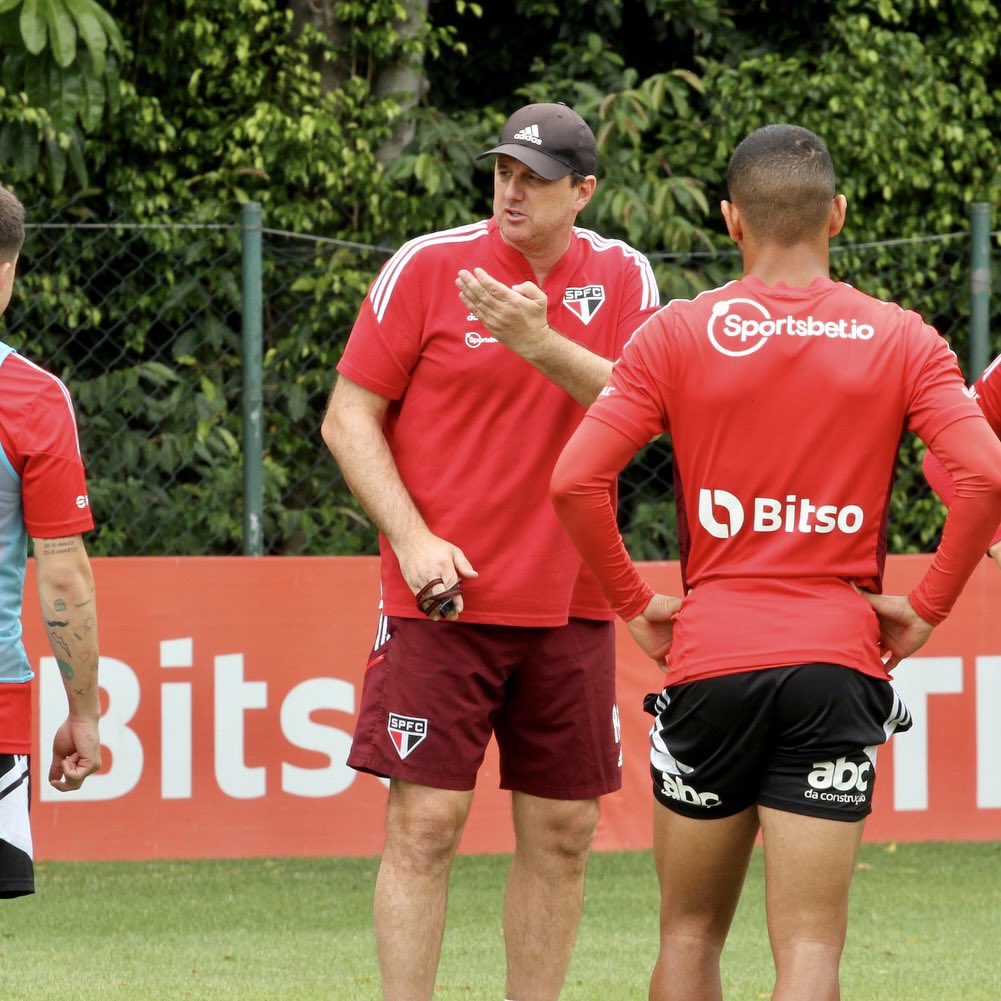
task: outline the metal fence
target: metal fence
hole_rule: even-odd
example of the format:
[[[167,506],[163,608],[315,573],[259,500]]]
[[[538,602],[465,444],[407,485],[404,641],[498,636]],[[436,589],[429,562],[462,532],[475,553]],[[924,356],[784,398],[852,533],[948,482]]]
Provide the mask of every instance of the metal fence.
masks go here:
[[[230,225],[165,222],[155,225],[90,220],[71,205],[29,226],[15,299],[8,312],[3,339],[63,377],[75,398],[97,529],[87,541],[93,555],[349,554],[375,552],[376,531],[351,496],[319,437],[319,425],[336,364],[366,287],[393,248],[366,246],[317,236],[276,231],[262,225],[258,206],[246,206]],[[991,273],[997,274],[1001,256],[984,207],[977,207],[968,231],[902,241],[836,246],[831,256],[834,277],[919,311],[951,341],[970,379],[1001,349],[1001,297],[989,295]],[[650,444],[621,477],[620,519],[630,550],[639,559],[671,558],[677,554],[669,442]],[[920,475],[921,443],[905,435],[891,510],[890,552],[916,552],[935,546],[942,512]],[[687,296],[739,276],[740,262],[734,251],[682,256],[648,250],[665,299]]]

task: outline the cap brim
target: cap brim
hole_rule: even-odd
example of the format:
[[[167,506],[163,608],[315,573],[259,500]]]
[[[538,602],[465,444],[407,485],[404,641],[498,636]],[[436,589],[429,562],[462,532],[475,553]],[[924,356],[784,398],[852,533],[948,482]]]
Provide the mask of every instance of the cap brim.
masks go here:
[[[548,180],[557,180],[574,172],[572,168],[539,150],[527,146],[515,143],[503,143],[478,155],[475,159],[479,160],[494,154],[504,154],[512,157],[523,163],[540,176]]]

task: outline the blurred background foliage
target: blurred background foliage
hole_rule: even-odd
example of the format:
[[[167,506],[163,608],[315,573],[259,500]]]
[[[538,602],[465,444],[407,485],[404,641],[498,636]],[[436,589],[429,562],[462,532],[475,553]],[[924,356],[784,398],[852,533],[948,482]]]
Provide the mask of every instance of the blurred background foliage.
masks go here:
[[[490,211],[490,168],[473,160],[513,109],[530,100],[565,101],[586,116],[600,140],[599,188],[580,224],[628,241],[652,258],[664,301],[719,284],[740,272],[717,213],[729,153],[746,132],[772,121],[793,121],[819,132],[831,150],[850,210],[832,262],[835,276],[918,309],[949,336],[963,364],[967,358],[968,254],[950,235],[967,231],[970,202],[998,203],[1001,190],[1001,13],[991,0],[806,0],[796,5],[698,0],[518,0],[504,4],[430,0],[0,0],[0,176],[28,205],[31,229],[4,338],[66,379],[76,398],[99,530],[91,549],[110,554],[239,552],[241,531],[240,204],[261,202],[265,228],[265,536],[268,552],[371,552],[375,534],[322,449],[317,430],[337,360],[365,289],[389,252],[412,235],[473,221]],[[649,447],[623,494],[623,521],[633,553],[646,559],[674,555],[669,447]],[[919,478],[920,445],[905,440],[890,539],[892,552],[933,546],[942,514]]]

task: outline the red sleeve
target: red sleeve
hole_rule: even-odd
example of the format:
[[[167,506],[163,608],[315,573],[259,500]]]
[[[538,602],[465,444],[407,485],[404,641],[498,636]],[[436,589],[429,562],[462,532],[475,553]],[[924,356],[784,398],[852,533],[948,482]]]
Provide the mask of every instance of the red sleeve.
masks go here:
[[[69,393],[60,380],[17,356],[10,356],[4,364],[5,382],[15,403],[11,410],[3,412],[4,437],[13,467],[21,478],[22,514],[26,530],[31,537],[54,538],[82,533],[94,528],[82,459],[80,454],[75,416]]]
[[[955,354],[944,339],[931,326],[922,323],[909,331],[906,340],[914,356],[908,371],[910,386],[907,408],[907,427],[921,438],[925,443],[929,443],[948,425],[978,414],[978,408],[964,382]]]
[[[932,565],[910,596],[911,605],[924,620],[935,625],[946,617],[966,582],[989,545],[996,527],[1001,521],[1001,443],[986,421],[977,416],[950,424],[932,439],[930,446],[954,484],[955,494]]]
[[[942,464],[931,451],[927,449],[922,464],[923,472],[928,483],[946,507],[951,507],[955,496],[955,487],[951,478]],[[993,546],[1001,541],[1001,525],[1000,523],[989,546]]]
[[[922,470],[927,482],[946,507],[950,506],[955,495],[955,487],[949,475],[942,464],[929,448],[925,453],[922,463]]]
[[[359,385],[387,399],[398,400],[404,393],[421,352],[424,327],[423,300],[420,272],[422,264],[420,256],[409,251],[408,243],[389,260],[373,283],[362,304],[337,370]]]
[[[551,495],[556,512],[581,555],[601,586],[612,607],[625,621],[635,617],[645,609],[654,592],[640,577],[625,548],[610,498],[610,489],[617,476],[634,455],[636,448],[628,438],[602,422],[586,415],[563,451],[555,467],[551,482]]]
[[[974,386],[977,401],[989,423],[997,435],[1001,438],[1001,356],[998,356],[977,380]]]
[[[979,378],[973,388],[973,395],[995,433],[1001,437],[1001,356],[998,356]],[[930,448],[925,454],[922,465],[926,480],[945,505],[951,507],[955,494],[955,487],[949,474]],[[1001,542],[1001,524],[999,524],[990,545]]]
[[[660,309],[659,292],[651,266],[645,257],[637,253],[637,261],[627,272],[626,289],[616,331],[616,343],[613,358],[618,358],[632,334]]]

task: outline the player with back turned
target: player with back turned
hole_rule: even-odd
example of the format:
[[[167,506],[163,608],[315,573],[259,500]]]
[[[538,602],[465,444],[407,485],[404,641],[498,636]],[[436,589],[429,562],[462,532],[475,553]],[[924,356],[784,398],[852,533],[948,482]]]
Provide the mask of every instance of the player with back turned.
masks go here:
[[[635,639],[666,671],[666,688],[652,701],[651,768],[655,797],[654,850],[661,890],[660,951],[650,985],[650,1001],[715,1001],[721,997],[720,957],[758,832],[763,833],[768,931],[777,972],[772,1001],[835,1001],[839,996],[839,965],[846,934],[848,890],[875,779],[876,748],[911,721],[888,681],[890,670],[920,647],[949,611],[1001,520],[1001,445],[966,390],[947,342],[915,315],[829,278],[829,240],[841,230],[846,210],[827,150],[815,134],[793,125],[771,125],[753,132],[735,150],[728,168],[729,199],[720,208],[744,261],[744,278],[686,301],[671,302],[630,339],[606,387],[571,439],[555,468],[551,490],[559,515]],[[661,433],[670,434],[675,456],[685,596],[654,595],[626,554],[607,495],[608,485],[639,448]],[[917,432],[953,476],[957,491],[932,565],[908,597],[881,595],[887,510],[901,429]]]
[[[353,492],[380,529],[384,618],[366,674],[349,765],[390,779],[387,835],[375,891],[376,936],[384,996],[391,1001],[430,1001],[440,955],[450,866],[469,812],[476,777],[492,732],[500,750],[501,786],[511,790],[516,844],[503,906],[508,998],[514,1001],[555,1001],[563,984],[583,903],[584,873],[603,795],[620,787],[621,769],[615,696],[613,615],[555,516],[548,495],[549,473],[569,434],[604,382],[606,367],[659,301],[647,259],[631,248],[574,224],[596,189],[597,149],[590,127],[565,104],[531,104],[516,111],[503,127],[500,143],[481,155],[494,157],[493,218],[409,241],[385,265],[366,298],[343,354],[322,431]],[[491,301],[458,277],[473,274],[519,288],[533,322],[544,324],[557,346],[546,358],[528,357],[503,342],[522,321],[498,316]],[[562,348],[595,360],[565,386],[547,366]]]

